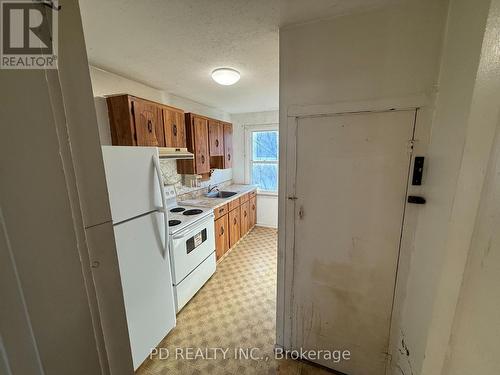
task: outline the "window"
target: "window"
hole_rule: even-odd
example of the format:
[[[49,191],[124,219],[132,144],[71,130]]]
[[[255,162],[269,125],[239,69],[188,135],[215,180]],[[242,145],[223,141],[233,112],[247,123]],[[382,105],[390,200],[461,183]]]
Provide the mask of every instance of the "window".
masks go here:
[[[277,193],[278,189],[278,133],[277,126],[256,127],[256,126],[247,128],[247,141],[248,149],[247,154],[249,163],[248,164],[247,179],[250,183],[258,186],[259,191],[273,193]]]

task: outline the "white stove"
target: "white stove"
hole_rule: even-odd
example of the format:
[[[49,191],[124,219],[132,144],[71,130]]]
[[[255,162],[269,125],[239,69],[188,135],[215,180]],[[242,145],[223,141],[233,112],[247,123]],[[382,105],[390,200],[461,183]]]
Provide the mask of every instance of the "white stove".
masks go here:
[[[175,302],[177,313],[187,303],[215,272],[216,265],[215,250],[214,217],[213,210],[203,207],[183,206],[177,202],[174,186],[165,186],[169,224],[170,262],[171,263]]]
[[[184,206],[177,202],[175,188],[171,185],[167,185],[164,189],[165,191],[169,222],[169,233],[172,234],[178,232],[184,228],[213,213],[213,210],[203,207]]]

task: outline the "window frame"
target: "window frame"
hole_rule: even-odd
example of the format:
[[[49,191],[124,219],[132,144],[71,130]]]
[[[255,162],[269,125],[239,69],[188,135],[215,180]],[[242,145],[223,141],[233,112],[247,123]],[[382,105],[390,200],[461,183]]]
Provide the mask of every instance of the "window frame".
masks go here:
[[[272,124],[260,124],[246,125],[244,126],[245,132],[245,148],[244,146],[245,154],[245,184],[251,184],[251,175],[252,165],[254,162],[252,159],[253,154],[252,151],[252,132],[273,131],[277,131],[279,136],[279,124],[274,123]],[[257,190],[257,194],[262,195],[278,196],[278,190],[274,191],[263,190],[259,188]],[[262,164],[276,164],[278,168],[278,177],[279,175],[279,149],[278,150],[277,161],[266,161],[256,162]]]

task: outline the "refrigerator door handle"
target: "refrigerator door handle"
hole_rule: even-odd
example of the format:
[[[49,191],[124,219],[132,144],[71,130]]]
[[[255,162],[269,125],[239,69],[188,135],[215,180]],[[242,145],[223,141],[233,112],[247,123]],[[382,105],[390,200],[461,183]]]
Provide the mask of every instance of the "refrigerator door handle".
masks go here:
[[[161,170],[158,157],[154,155],[153,158],[153,164],[156,171],[157,178],[159,185],[160,192],[162,205],[161,212],[163,213],[164,217],[164,253],[163,255],[165,259],[169,259],[168,248],[168,232],[169,234],[168,227],[168,212],[166,202],[166,198],[164,189],[163,184]]]

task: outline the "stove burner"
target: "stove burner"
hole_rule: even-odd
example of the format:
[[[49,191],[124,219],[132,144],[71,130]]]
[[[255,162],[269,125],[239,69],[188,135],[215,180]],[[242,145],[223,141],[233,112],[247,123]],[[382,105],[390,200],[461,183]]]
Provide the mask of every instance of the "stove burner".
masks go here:
[[[179,220],[169,220],[168,224],[170,225],[168,226],[175,226],[181,224],[181,221]]]
[[[183,215],[195,215],[199,214],[203,212],[203,210],[199,209],[190,209],[188,210],[184,212],[183,211]]]
[[[185,208],[181,207],[176,207],[172,209],[169,211],[173,213],[181,212],[185,211]]]

